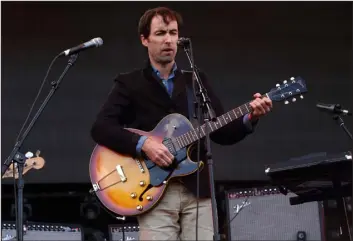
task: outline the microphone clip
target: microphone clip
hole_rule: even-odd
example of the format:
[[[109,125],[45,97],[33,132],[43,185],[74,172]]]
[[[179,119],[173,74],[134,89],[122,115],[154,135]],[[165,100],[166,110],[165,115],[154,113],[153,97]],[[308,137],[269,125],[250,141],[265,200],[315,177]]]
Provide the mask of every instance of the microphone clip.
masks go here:
[[[343,107],[339,104],[335,104],[334,107],[334,113],[337,115],[345,115],[350,116],[353,114],[349,111],[341,108]]]

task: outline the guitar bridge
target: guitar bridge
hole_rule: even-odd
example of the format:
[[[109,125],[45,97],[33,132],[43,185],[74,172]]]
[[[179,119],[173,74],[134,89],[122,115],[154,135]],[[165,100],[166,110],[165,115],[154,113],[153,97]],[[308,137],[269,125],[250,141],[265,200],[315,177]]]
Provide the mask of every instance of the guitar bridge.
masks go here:
[[[116,168],[117,171],[119,175],[122,182],[125,182],[127,179],[124,173],[121,165],[117,165]]]

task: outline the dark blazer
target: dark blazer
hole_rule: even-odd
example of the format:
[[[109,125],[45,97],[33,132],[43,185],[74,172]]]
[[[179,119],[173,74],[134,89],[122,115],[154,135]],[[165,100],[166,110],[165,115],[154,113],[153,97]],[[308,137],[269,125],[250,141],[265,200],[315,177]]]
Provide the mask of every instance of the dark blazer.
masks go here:
[[[91,135],[94,141],[99,144],[122,154],[127,154],[134,157],[137,155],[136,150],[136,146],[140,137],[139,135],[123,129],[125,127],[134,128],[146,131],[151,131],[159,122],[165,116],[172,113],[179,113],[189,118],[187,95],[185,85],[191,83],[191,73],[183,72],[180,70],[176,70],[174,81],[174,86],[172,97],[169,96],[162,82],[154,72],[149,62],[146,67],[127,73],[119,74],[116,78],[113,86],[106,101],[103,105],[91,130]],[[240,118],[221,128],[210,135],[211,140],[222,145],[230,145],[242,140],[245,136],[251,132],[243,123],[243,118]],[[224,110],[220,101],[215,95],[210,86],[204,73],[200,72],[200,77],[206,89],[217,116],[223,114]],[[208,175],[208,168],[206,164],[200,175],[200,197],[210,197],[209,187]],[[195,174],[180,178],[186,187],[196,195],[196,172]],[[201,158],[205,161],[205,152],[204,145],[202,145],[202,151]],[[213,158],[217,161],[217,156]]]

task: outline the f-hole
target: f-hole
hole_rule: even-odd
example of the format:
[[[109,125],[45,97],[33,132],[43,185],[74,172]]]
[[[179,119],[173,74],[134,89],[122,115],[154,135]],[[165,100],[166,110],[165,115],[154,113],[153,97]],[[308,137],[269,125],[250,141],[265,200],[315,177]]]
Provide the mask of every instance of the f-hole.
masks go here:
[[[143,201],[143,197],[142,197],[147,191],[153,187],[151,184],[148,184],[148,185],[144,191],[143,191],[139,197],[139,201]]]

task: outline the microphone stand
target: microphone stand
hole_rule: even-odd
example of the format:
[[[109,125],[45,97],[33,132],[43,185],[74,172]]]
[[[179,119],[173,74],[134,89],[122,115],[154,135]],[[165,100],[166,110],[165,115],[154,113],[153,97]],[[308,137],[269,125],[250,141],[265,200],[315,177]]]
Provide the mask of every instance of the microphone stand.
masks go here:
[[[23,241],[23,191],[24,187],[23,172],[24,165],[27,158],[22,153],[18,152],[27,136],[41,113],[44,109],[47,103],[50,99],[59,86],[61,81],[69,69],[75,62],[79,54],[71,55],[67,66],[62,74],[57,81],[51,82],[52,88],[48,95],[33,118],[26,130],[20,139],[16,143],[12,151],[2,166],[2,172],[1,176],[3,176],[6,171],[9,167],[12,161],[14,164],[14,168],[17,164],[18,170],[17,193],[18,198],[17,207],[16,227],[17,231],[17,241]]]
[[[351,241],[352,241],[352,239],[348,221],[346,203],[344,197],[340,196],[338,196],[336,200],[338,209],[341,211],[340,216],[340,221],[341,237],[346,238],[347,238]],[[352,135],[346,126],[340,114],[339,115],[337,110],[341,109],[340,105],[336,105],[334,110],[335,114],[334,113],[333,118],[339,126],[341,126],[344,131],[349,137],[352,141],[353,140]],[[335,177],[333,181],[333,185],[334,189],[337,189],[337,192],[340,193],[342,188],[341,182],[339,178]]]
[[[209,121],[216,121],[216,116],[214,111],[211,105],[211,102],[207,94],[207,92],[203,85],[199,76],[198,69],[194,64],[194,60],[191,39],[188,42],[183,44],[184,50],[187,56],[190,63],[193,74],[192,78],[194,86],[195,81],[198,87],[197,96],[197,108],[201,108],[204,116],[205,127],[206,139],[207,158],[209,174],[209,179],[211,196],[211,200],[213,220],[214,233],[213,240],[215,241],[219,241],[220,237],[218,223],[218,217],[216,200],[214,180],[214,174],[211,147],[209,132],[210,132],[209,127]],[[198,232],[198,230],[195,231]]]
[[[333,119],[336,120],[337,124],[342,127],[342,128],[349,137],[352,141],[353,140],[352,135],[348,129],[345,125],[345,124],[343,120],[340,115],[337,114],[333,116]]]

